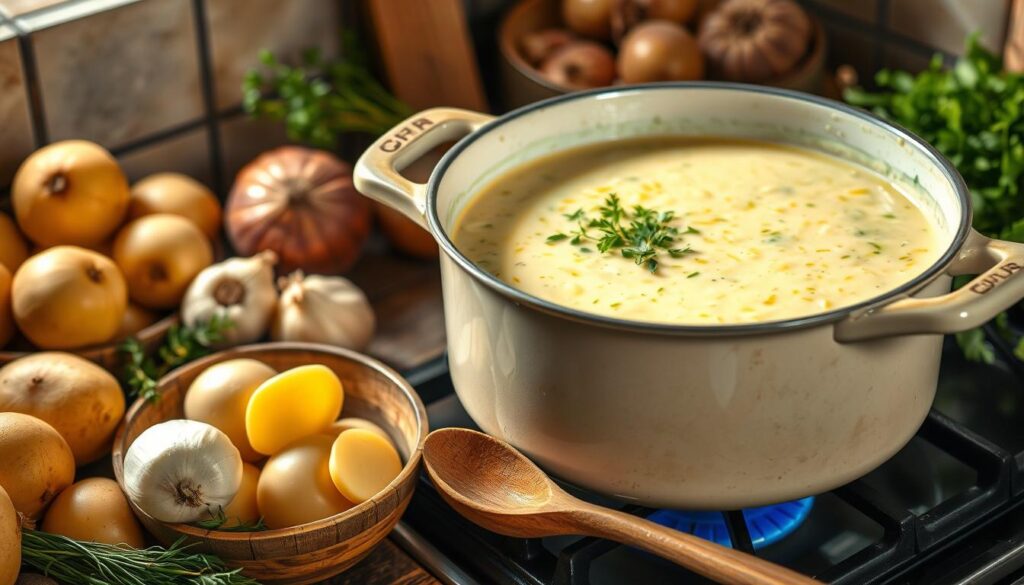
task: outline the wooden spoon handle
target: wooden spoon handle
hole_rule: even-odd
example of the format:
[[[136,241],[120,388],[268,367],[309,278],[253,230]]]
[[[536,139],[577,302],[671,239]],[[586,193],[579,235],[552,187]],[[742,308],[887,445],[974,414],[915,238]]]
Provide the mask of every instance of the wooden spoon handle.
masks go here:
[[[821,582],[781,566],[745,553],[728,548],[689,534],[670,529],[650,521],[628,514],[588,504],[584,504],[571,514],[581,532],[634,546],[676,563],[694,572],[724,584],[733,585],[821,585]]]

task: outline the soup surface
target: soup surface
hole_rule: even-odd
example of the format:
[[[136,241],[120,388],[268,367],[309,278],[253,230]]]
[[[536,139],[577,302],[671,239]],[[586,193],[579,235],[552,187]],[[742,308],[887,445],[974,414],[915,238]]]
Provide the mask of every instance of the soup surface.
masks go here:
[[[482,268],[522,291],[567,307],[626,319],[676,324],[742,323],[785,319],[818,313],[863,301],[905,283],[931,265],[940,253],[935,230],[919,209],[892,184],[867,169],[821,154],[787,146],[759,142],[658,138],[595,145],[545,158],[502,176],[478,192],[456,223],[453,237],[458,248]]]

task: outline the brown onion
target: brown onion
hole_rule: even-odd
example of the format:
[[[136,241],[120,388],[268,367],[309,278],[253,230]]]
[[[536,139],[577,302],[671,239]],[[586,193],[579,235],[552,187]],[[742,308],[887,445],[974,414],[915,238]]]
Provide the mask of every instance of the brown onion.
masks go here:
[[[623,40],[618,57],[618,72],[624,83],[642,83],[662,81],[677,81],[702,79],[704,72],[704,61],[697,42],[689,32],[679,24],[667,21],[647,21],[633,28]]]
[[[524,59],[534,67],[541,65],[545,60],[558,50],[576,39],[575,35],[570,31],[562,29],[546,29],[526,34],[520,41],[520,52]]]
[[[241,256],[250,256],[265,250],[273,250],[279,257],[278,269],[284,272],[302,270],[313,273],[343,273],[355,263],[370,232],[372,218],[370,204],[353,187],[350,166],[327,152],[293,146],[285,146],[262,154],[240,171],[230,193],[225,212],[226,229],[231,243]]]
[[[699,0],[616,0],[611,16],[612,39],[617,43],[635,26],[647,20],[666,20],[682,24],[689,22],[697,12]]]
[[[600,44],[590,41],[575,41],[558,50],[542,65],[541,74],[553,83],[568,89],[579,90],[607,86],[614,82],[616,70],[615,59],[610,51]]]

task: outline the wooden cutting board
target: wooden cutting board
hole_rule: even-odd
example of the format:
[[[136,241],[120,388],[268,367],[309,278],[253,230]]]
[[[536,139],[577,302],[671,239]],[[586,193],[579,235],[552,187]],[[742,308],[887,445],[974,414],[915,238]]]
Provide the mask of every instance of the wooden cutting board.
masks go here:
[[[1014,0],[1011,6],[1008,21],[1009,22],[1006,35],[1006,41],[1004,47],[1004,63],[1007,71],[1024,72],[1024,0]]]
[[[395,95],[417,110],[438,106],[460,107],[477,111],[488,111],[486,98],[468,28],[462,0],[367,0],[375,38],[388,84]]]

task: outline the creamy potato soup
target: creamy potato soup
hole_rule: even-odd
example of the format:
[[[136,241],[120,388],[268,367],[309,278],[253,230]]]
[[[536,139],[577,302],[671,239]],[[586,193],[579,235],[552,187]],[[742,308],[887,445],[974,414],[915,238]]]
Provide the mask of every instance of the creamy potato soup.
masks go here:
[[[892,184],[869,170],[825,155],[792,147],[758,142],[664,138],[627,141],[587,147],[545,158],[500,177],[478,192],[457,222],[453,236],[457,247],[482,268],[520,290],[558,304],[588,312],[634,320],[676,324],[748,323],[806,316],[863,301],[905,283],[933,263],[940,253],[935,230],[919,209]]]

